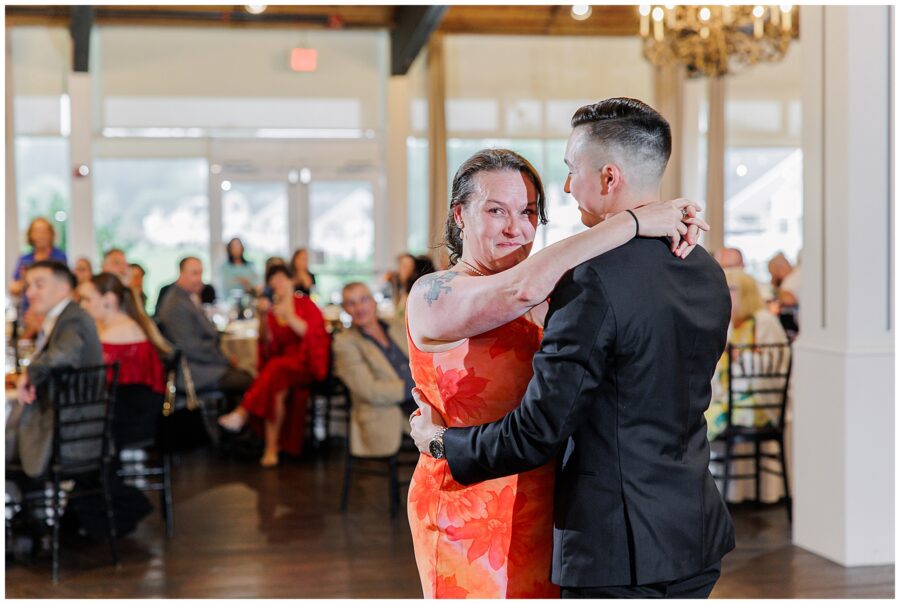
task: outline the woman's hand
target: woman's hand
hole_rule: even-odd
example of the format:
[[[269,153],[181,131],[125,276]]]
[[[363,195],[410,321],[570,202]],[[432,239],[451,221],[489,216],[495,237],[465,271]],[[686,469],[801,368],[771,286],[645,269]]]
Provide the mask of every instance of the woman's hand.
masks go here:
[[[709,225],[697,216],[701,209],[696,203],[686,199],[679,198],[675,200],[654,202],[634,209],[640,225],[638,236],[655,237],[668,236],[671,241],[671,251],[682,258],[686,257],[698,243],[700,230],[709,231]]]

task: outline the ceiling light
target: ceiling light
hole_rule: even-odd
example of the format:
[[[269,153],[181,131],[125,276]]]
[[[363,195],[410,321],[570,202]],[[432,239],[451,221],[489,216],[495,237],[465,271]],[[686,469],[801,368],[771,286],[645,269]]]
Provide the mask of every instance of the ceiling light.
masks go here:
[[[572,18],[579,21],[588,19],[591,16],[592,10],[590,5],[573,5],[571,10],[571,14]]]
[[[267,9],[267,5],[263,4],[249,4],[245,6],[245,10],[249,13],[254,15],[258,15],[263,13]]]

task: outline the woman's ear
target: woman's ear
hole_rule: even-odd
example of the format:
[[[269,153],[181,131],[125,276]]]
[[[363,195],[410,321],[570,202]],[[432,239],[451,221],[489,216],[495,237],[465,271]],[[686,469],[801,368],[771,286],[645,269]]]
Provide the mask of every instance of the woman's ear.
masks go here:
[[[458,228],[462,229],[464,228],[463,213],[463,207],[460,205],[456,205],[453,210],[453,215],[455,223]]]

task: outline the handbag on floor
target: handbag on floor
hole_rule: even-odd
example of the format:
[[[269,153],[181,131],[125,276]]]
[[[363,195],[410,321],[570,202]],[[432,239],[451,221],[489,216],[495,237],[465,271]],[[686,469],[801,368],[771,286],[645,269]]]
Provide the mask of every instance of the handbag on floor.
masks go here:
[[[166,389],[160,431],[160,445],[163,451],[168,452],[186,451],[207,446],[212,441],[198,401],[190,370],[185,357],[181,355],[179,363],[170,368],[167,374]],[[177,395],[176,379],[179,367],[181,371],[184,384],[184,405],[177,404],[182,400]]]

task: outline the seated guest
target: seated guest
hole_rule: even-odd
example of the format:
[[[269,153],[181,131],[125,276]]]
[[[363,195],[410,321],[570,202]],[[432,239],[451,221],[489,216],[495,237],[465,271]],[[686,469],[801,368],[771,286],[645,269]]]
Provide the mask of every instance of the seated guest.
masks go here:
[[[246,393],[240,406],[232,412],[219,418],[219,422],[226,430],[239,432],[251,416],[265,419],[265,451],[260,463],[264,468],[278,465],[279,441],[285,413],[285,398],[289,390],[304,392],[301,402],[294,396],[294,405],[302,403],[304,411],[310,385],[326,378],[329,366],[330,342],[321,312],[308,296],[295,292],[293,280],[287,267],[277,265],[268,269],[265,282],[273,290],[274,302],[270,304],[264,297],[259,300],[260,321],[259,348],[260,369],[258,378]]]
[[[114,414],[113,432],[117,448],[155,438],[164,398],[164,371],[160,355],[169,355],[173,350],[161,336],[153,322],[144,314],[138,312],[133,293],[112,273],[101,273],[79,287],[82,308],[96,321],[105,363],[120,362],[117,399]]]
[[[29,266],[38,261],[51,260],[67,263],[66,253],[54,246],[55,236],[55,230],[50,221],[42,217],[38,217],[33,220],[28,228],[26,236],[28,245],[32,247],[32,251],[19,257],[13,274],[13,280],[9,287],[10,295],[19,296],[23,294],[25,283],[25,271]],[[20,307],[23,315],[27,312],[29,305],[27,298],[23,298]]]
[[[408,252],[397,256],[397,270],[386,273],[384,277],[389,286],[384,293],[390,296],[395,308],[398,312],[398,316],[402,316],[405,311],[406,299],[411,286],[411,281],[416,269],[416,258]]]
[[[234,360],[229,360],[220,349],[220,335],[202,310],[200,295],[203,288],[202,276],[203,266],[197,257],[185,257],[179,264],[179,277],[162,299],[157,315],[157,321],[165,337],[182,352],[190,370],[197,391],[213,389],[222,390],[232,405],[237,404],[242,394],[252,384],[252,376],[247,372],[237,369]]]
[[[101,266],[101,272],[114,274],[125,284],[130,284],[130,266],[126,258],[124,251],[119,248],[111,248],[104,254]]]
[[[18,382],[18,398],[23,405],[19,419],[7,423],[14,428],[13,447],[7,437],[7,462],[19,462],[25,476],[31,479],[41,478],[47,470],[53,447],[54,418],[53,403],[46,397],[52,369],[75,368],[103,364],[104,357],[94,322],[86,312],[71,300],[76,279],[65,264],[53,261],[39,261],[26,270],[27,295],[33,308],[45,316],[35,355]],[[139,491],[123,484],[120,478],[113,475],[111,489],[117,535],[123,536],[134,530],[138,522],[152,510],[150,503]],[[71,510],[77,518],[80,530],[97,537],[106,536],[106,520],[102,497],[90,496],[71,500]],[[67,411],[68,419],[97,419],[97,411],[92,405]],[[99,485],[94,478],[86,477],[75,482],[75,491],[96,489]],[[21,480],[21,486],[32,489],[36,486],[33,481]],[[78,456],[79,443],[75,442],[71,453]],[[127,373],[129,369],[123,365],[119,370]]]
[[[201,290],[199,296],[199,301],[201,305],[215,303],[216,299],[216,292],[214,287],[210,284],[201,284]],[[162,302],[166,294],[175,284],[173,281],[173,283],[162,286],[157,295],[156,309],[153,317],[158,321],[159,319],[159,312],[162,306]]]
[[[744,261],[742,253],[738,248],[726,248],[718,249],[714,254],[714,258],[723,269],[734,268],[744,269]]]
[[[52,370],[56,368],[74,368],[102,364],[103,359],[101,346],[93,320],[71,299],[76,279],[65,264],[50,259],[32,263],[24,272],[29,302],[34,311],[44,316],[36,345],[36,351],[17,383],[17,392],[21,415],[15,423],[14,450],[7,449],[7,456],[16,455],[24,473],[29,477],[36,478],[45,473],[52,451],[53,425],[53,403],[46,397]]]
[[[350,440],[351,453],[358,456],[381,457],[393,455],[399,448],[403,429],[408,431],[409,425],[405,418],[418,407],[410,396],[414,385],[409,365],[407,336],[404,322],[396,318],[388,322],[380,320],[376,313],[376,304],[368,287],[355,281],[346,285],[342,293],[342,307],[352,318],[352,326],[335,337],[334,346],[334,373],[347,385],[352,397]]]
[[[309,270],[309,256],[307,248],[299,248],[294,253],[291,260],[290,267],[294,275],[293,279],[296,291],[309,296],[316,282],[315,277]]]
[[[146,273],[142,265],[135,263],[131,263],[130,265],[131,273],[130,271],[131,279],[129,284],[129,288],[136,300],[140,300],[140,306],[139,310],[142,310],[145,315],[146,311],[147,296],[143,288],[143,283]]]
[[[91,262],[87,257],[80,257],[76,262],[73,271],[76,278],[76,287],[90,280],[93,276],[93,272]]]
[[[782,252],[778,252],[768,263],[768,267],[771,277],[771,284],[776,290],[781,287],[782,281],[790,274],[793,269],[792,265]]]
[[[288,267],[287,262],[282,257],[276,256],[268,257],[265,264],[265,274],[268,275],[271,268],[276,265]],[[273,297],[273,293],[270,287],[264,283],[261,292],[261,296],[271,301]]]
[[[243,292],[255,292],[259,284],[259,278],[252,263],[246,260],[244,254],[245,248],[240,238],[232,238],[226,246],[227,258],[221,268],[222,286],[224,291],[223,295],[230,298],[232,291],[239,290]]]
[[[732,300],[732,319],[728,333],[728,343],[736,345],[788,343],[788,338],[778,318],[769,311],[763,302],[755,279],[739,269],[726,269],[725,274]],[[725,429],[728,398],[728,359],[726,350],[718,365],[713,383],[713,393],[711,402],[706,414],[709,438],[713,439]],[[770,421],[775,410],[762,409],[758,410],[741,410],[735,409],[732,418],[734,424],[763,426]]]

